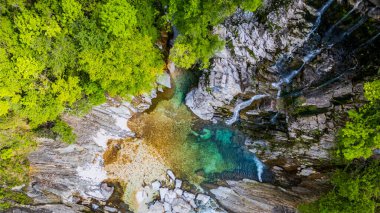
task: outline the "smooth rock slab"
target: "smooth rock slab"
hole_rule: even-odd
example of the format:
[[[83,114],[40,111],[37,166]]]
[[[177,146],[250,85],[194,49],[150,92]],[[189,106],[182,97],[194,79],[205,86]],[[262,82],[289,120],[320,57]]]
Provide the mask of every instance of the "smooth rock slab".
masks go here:
[[[177,199],[174,200],[172,204],[172,209],[173,213],[188,213],[192,211],[192,207],[187,202],[182,199],[177,198]]]
[[[204,205],[208,203],[210,199],[210,197],[206,195],[202,194],[198,194],[196,198],[196,199],[199,204],[200,205]]]
[[[165,197],[169,190],[168,188],[160,188],[159,190],[161,201],[164,201]]]
[[[157,190],[158,191],[160,189],[161,185],[162,184],[158,181],[156,181],[151,184],[153,190]]]
[[[168,169],[167,174],[172,181],[174,181],[176,178],[173,172],[174,171],[169,170]]]
[[[168,88],[171,88],[171,79],[170,74],[169,74],[165,72],[157,78],[157,83],[164,86]]]
[[[164,206],[164,204],[160,202],[156,202],[151,206],[150,207],[148,213],[163,213],[165,211]]]

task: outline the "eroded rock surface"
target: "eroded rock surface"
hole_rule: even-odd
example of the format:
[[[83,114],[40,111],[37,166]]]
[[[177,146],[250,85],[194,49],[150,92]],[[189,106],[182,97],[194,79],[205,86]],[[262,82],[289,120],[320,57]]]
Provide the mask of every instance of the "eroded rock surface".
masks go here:
[[[320,1],[294,0],[278,4],[274,1],[266,1],[266,7],[257,14],[238,12],[214,30],[226,43],[226,47],[213,58],[210,68],[204,71],[199,83],[186,97],[186,104],[196,115],[205,120],[212,120],[229,124],[229,120],[239,104],[257,95],[267,95],[266,97],[253,101],[251,105],[240,111],[238,122],[232,124],[253,138],[245,144],[255,153],[274,171],[276,183],[285,187],[292,188],[299,193],[312,195],[324,190],[328,179],[337,130],[342,127],[347,119],[347,111],[358,107],[364,102],[363,89],[364,76],[373,74],[377,70],[366,68],[369,59],[361,56],[371,57],[370,61],[376,61],[380,59],[367,51],[376,46],[379,35],[378,29],[379,23],[374,12],[379,6],[373,1]],[[339,8],[350,12],[338,14]],[[345,17],[346,24],[342,25],[341,18]],[[370,34],[368,28],[375,29]]]
[[[295,194],[295,193],[272,185],[259,183],[251,180],[244,180],[240,181],[227,181],[229,187],[221,186],[215,189],[211,189],[211,192],[222,206],[223,207],[232,212],[241,213],[250,213],[254,212],[267,213],[281,213],[285,212],[289,213],[296,212],[296,208],[299,203],[305,200]]]
[[[270,13],[266,16],[269,23],[261,23],[253,13],[246,13],[239,11],[222,25],[218,26],[215,31],[227,44],[224,50],[216,54],[211,65],[210,69],[206,70],[200,79],[199,86],[191,91],[186,98],[186,104],[196,115],[205,120],[209,120],[214,117],[216,109],[230,104],[237,94],[246,93],[267,94],[271,83],[279,78],[269,72],[261,72],[261,70],[257,70],[258,64],[264,60],[275,61],[279,54],[289,54],[304,43],[306,39],[305,37],[312,25],[305,20],[304,16],[309,15],[312,10],[302,0],[292,1],[291,5],[281,7]]]
[[[76,203],[85,205],[90,204],[92,199],[100,201],[107,201],[112,194],[114,189],[105,183],[108,176],[104,167],[103,155],[107,147],[108,140],[130,137],[135,134],[127,128],[127,121],[133,114],[146,110],[151,104],[151,98],[155,96],[155,90],[151,94],[134,99],[131,103],[127,102],[119,103],[111,100],[107,103],[93,108],[91,112],[82,118],[67,115],[63,118],[73,127],[74,131],[77,136],[76,144],[68,145],[58,140],[41,138],[39,142],[39,146],[37,150],[31,154],[29,158],[31,167],[31,180],[28,195],[34,199],[35,204],[56,203],[63,203],[70,206],[75,206]]]

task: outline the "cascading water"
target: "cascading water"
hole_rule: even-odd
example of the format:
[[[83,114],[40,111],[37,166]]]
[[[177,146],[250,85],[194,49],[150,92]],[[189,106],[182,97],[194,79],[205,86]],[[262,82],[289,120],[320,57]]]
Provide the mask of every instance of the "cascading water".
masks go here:
[[[357,10],[362,1],[358,1],[346,14],[331,26],[320,40],[320,47],[315,47],[307,51],[305,55],[301,58],[303,63],[297,68],[292,70],[286,75],[276,82],[272,83],[272,87],[277,88],[277,95],[276,99],[280,99],[283,87],[292,83],[293,79],[304,69],[306,65],[312,61],[323,51],[327,49],[330,49],[338,43],[344,40],[367,21],[368,17],[364,16],[358,19],[357,22],[352,25],[347,29],[335,38],[336,39],[331,38],[334,31]],[[323,15],[327,12],[330,7],[334,2],[334,0],[329,0],[323,4],[316,14],[316,19],[310,31],[306,36],[304,46],[308,46],[309,41],[312,35],[316,34],[322,22]],[[233,114],[231,118],[224,122],[228,125],[232,125],[239,119],[239,115],[240,111],[252,104],[252,102],[268,96],[260,94],[254,96],[250,99],[246,101],[242,102],[238,104],[234,107]],[[287,60],[284,60],[290,56],[288,55],[293,55],[293,53],[287,54],[282,54],[273,66],[277,71],[284,72],[283,68]],[[374,41],[380,34],[379,33],[362,45],[364,46]],[[278,116],[278,112],[271,120],[271,123],[275,123]]]
[[[249,99],[249,100],[242,102],[235,106],[234,110],[233,111],[233,116],[225,122],[227,125],[231,125],[236,122],[239,116],[240,111],[249,106],[255,101],[263,98],[268,96],[269,95],[265,95],[259,94],[261,95],[256,95]]]
[[[342,41],[350,35],[361,26],[368,20],[368,17],[364,16],[364,17],[359,18],[357,22],[344,32],[339,36],[337,40],[332,43],[329,44],[329,47],[331,47],[336,44]]]
[[[337,27],[351,15],[357,8],[362,2],[363,1],[358,1],[350,11],[348,12],[338,21],[331,27],[330,28],[324,35],[324,40],[328,40],[330,37],[332,33],[336,28]]]
[[[282,86],[291,84],[293,79],[302,71],[306,64],[312,61],[325,49],[329,49],[338,43],[344,40],[367,21],[368,17],[365,16],[358,19],[358,21],[350,27],[344,32],[340,34],[337,38],[324,47],[324,43],[328,43],[331,37],[331,34],[335,29],[338,26],[352,14],[357,8],[361,1],[360,1],[355,4],[353,8],[348,12],[339,20],[331,27],[329,29],[322,39],[321,47],[316,49],[311,50],[302,58],[303,64],[298,68],[293,70],[286,76],[282,78],[277,82],[272,83],[272,86],[278,90],[277,95],[277,99],[280,98],[282,90]],[[323,15],[333,3],[333,1],[329,0],[320,9],[317,14],[317,18],[311,30],[306,37],[308,39],[316,32],[321,24],[322,17]],[[372,38],[376,39],[378,35]]]
[[[291,71],[286,77],[280,79],[278,82],[272,83],[272,86],[278,90],[277,94],[277,98],[280,98],[281,92],[282,91],[281,86],[285,84],[289,84],[292,82],[293,78],[297,76],[301,72],[305,65],[314,59],[323,49],[316,49],[309,52],[303,59],[303,63],[300,67],[296,69]],[[231,125],[236,122],[239,117],[239,114],[241,110],[251,105],[253,101],[261,99],[269,95],[264,95],[260,94],[254,96],[250,99],[239,104],[235,106],[233,112],[233,116],[225,122],[227,125]],[[322,16],[328,9],[332,4],[335,0],[329,0],[318,10],[317,14],[317,18],[310,32],[306,35],[306,41],[313,34],[317,31],[322,21]],[[286,55],[284,55],[274,64],[278,69],[283,62],[283,60]]]
[[[262,182],[262,176],[264,168],[264,164],[255,156],[254,157],[254,162],[256,163],[257,171],[257,175],[260,182]]]
[[[317,18],[310,32],[307,34],[306,39],[309,39],[311,35],[315,33],[319,27],[322,21],[322,17],[323,15],[332,4],[334,1],[335,0],[330,0],[326,2],[317,13]]]
[[[365,47],[373,43],[380,35],[380,33],[377,34],[371,38],[367,41],[362,44],[357,48],[353,51],[355,53]]]

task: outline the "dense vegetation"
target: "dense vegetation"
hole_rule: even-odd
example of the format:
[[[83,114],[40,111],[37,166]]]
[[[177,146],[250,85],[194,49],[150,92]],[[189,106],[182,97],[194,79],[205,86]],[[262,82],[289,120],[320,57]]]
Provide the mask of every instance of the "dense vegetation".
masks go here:
[[[186,1],[176,0],[167,0],[169,7],[168,13],[166,17],[179,32],[179,35],[171,52],[170,58],[179,66],[185,68],[189,68],[196,63],[200,63],[203,67],[207,67],[210,58],[216,50],[220,49],[223,45],[223,42],[215,35],[212,32],[213,27],[222,22],[235,11],[239,7],[245,10],[254,11],[261,5],[262,0],[251,0],[247,1],[243,0],[232,0],[228,1],[222,0],[190,0]]]
[[[374,149],[380,149],[380,79],[364,84],[365,93],[365,97],[369,101],[357,110],[353,110],[349,112],[350,121],[347,122],[345,127],[341,129],[338,139],[338,156],[348,163],[346,168],[337,170],[333,176],[331,183],[333,186],[333,190],[316,201],[312,203],[299,206],[302,213],[313,213],[317,212],[328,213],[374,213],[380,211],[380,163],[379,159],[371,159]]]
[[[370,160],[366,162],[359,162],[351,164],[349,167],[343,170],[338,170],[333,176],[331,182],[334,187],[332,191],[315,202],[310,204],[300,206],[300,211],[304,213],[315,213],[319,212],[324,213],[373,213],[378,212],[379,208],[380,190],[380,165],[379,160]]]
[[[54,121],[55,126],[50,130],[59,135],[62,140],[71,143],[75,141],[75,137],[72,133],[70,127],[59,119],[60,115],[65,111],[81,110],[104,102],[106,95],[125,97],[142,93],[151,89],[154,85],[156,77],[164,69],[164,62],[159,49],[154,45],[160,32],[155,26],[158,13],[153,6],[154,1],[123,1],[113,0],[96,2],[89,0],[50,0],[28,1],[24,0],[8,1],[0,0],[0,7],[0,169],[0,209],[8,207],[11,202],[24,203],[28,200],[23,194],[9,189],[27,182],[28,166],[26,157],[35,144],[33,140],[33,131],[48,122]]]
[[[164,64],[159,50],[153,46],[158,33],[153,26],[155,21],[154,17],[138,17],[144,14],[138,11],[148,5],[133,2],[112,0],[102,3],[93,3],[93,1],[84,1],[67,0],[57,1],[43,0],[38,2],[25,1],[1,3],[0,36],[0,72],[1,92],[0,115],[5,116],[11,112],[20,117],[28,120],[28,124],[33,128],[48,121],[54,120],[68,107],[73,107],[78,100],[85,99],[91,104],[99,104],[105,100],[105,93],[115,96],[124,96],[138,94],[151,89],[156,76],[163,68]]]
[[[164,58],[156,43],[160,38],[160,31],[170,31],[171,25],[179,32],[169,57],[178,67],[189,68],[196,65],[206,68],[210,58],[224,44],[213,32],[213,28],[239,8],[254,11],[260,6],[262,0],[123,0],[40,0],[36,1],[18,0],[0,0],[0,210],[8,207],[14,202],[24,204],[30,200],[19,190],[10,190],[14,187],[21,186],[28,181],[28,169],[27,155],[36,145],[33,133],[47,124],[53,123],[51,132],[58,135],[63,142],[75,143],[75,136],[69,126],[60,119],[62,112],[81,112],[105,101],[106,95],[124,98],[149,91],[154,85],[155,80],[165,67]],[[357,110],[348,112],[350,120],[340,132],[338,143],[338,155],[348,163],[347,169],[337,170],[332,179],[333,190],[317,201],[300,207],[301,212],[374,212],[379,209],[380,191],[380,173],[378,160],[369,159],[373,150],[380,147],[380,80],[365,84],[365,95],[369,102]],[[361,161],[352,161],[361,157]]]
[[[36,1],[20,0],[0,0],[0,152],[0,209],[7,207],[13,202],[24,203],[28,200],[22,193],[10,190],[13,187],[23,185],[27,180],[28,167],[26,157],[36,144],[33,140],[36,131],[49,127],[49,131],[67,143],[75,143],[75,138],[70,127],[59,118],[63,112],[82,114],[93,106],[104,102],[107,96],[125,98],[149,91],[154,85],[155,80],[165,67],[162,51],[156,44],[160,37],[162,31],[170,31],[172,25],[179,30],[180,34],[176,41],[170,57],[179,66],[188,68],[196,64],[207,66],[209,58],[223,43],[212,33],[212,29],[239,8],[254,10],[261,4],[260,0],[245,1],[241,0],[224,1],[198,0],[99,0],[40,0]]]
[[[365,95],[366,99],[370,102],[367,103],[358,110],[353,110],[349,112],[349,116],[350,120],[346,125],[340,132],[339,149],[338,153],[348,160],[352,160],[356,158],[367,158],[371,156],[374,149],[380,149],[380,79],[372,82],[367,83],[364,85]]]

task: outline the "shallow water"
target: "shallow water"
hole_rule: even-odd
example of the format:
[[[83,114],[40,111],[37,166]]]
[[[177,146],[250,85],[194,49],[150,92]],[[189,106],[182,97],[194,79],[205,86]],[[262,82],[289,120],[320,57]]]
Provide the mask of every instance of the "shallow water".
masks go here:
[[[185,96],[192,84],[193,73],[189,72],[180,71],[174,75],[174,88],[169,90],[172,94],[172,98],[158,101],[154,108],[132,119],[129,124],[130,128],[136,132],[137,136],[143,139],[145,144],[153,148],[164,160],[166,165],[173,170],[176,175],[193,183],[200,183],[204,181],[212,181],[218,179],[237,179],[248,178],[263,181],[270,181],[268,171],[255,155],[247,150],[244,144],[247,139],[247,137],[237,130],[222,123],[217,124],[201,121],[188,110],[184,103]]]

